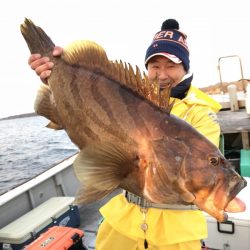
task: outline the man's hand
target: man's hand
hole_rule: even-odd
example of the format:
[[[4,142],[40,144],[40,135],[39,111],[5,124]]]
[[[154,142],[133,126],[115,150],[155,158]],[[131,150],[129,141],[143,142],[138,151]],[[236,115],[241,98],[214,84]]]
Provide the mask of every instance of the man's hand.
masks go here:
[[[36,73],[44,83],[47,83],[47,80],[48,78],[51,74],[52,69],[54,65],[50,60],[48,57],[43,57],[39,54],[31,54],[31,55],[28,60],[28,63],[33,70],[35,70]],[[55,56],[60,56],[63,52],[63,48],[59,47],[60,46],[55,46],[52,53],[54,57]]]

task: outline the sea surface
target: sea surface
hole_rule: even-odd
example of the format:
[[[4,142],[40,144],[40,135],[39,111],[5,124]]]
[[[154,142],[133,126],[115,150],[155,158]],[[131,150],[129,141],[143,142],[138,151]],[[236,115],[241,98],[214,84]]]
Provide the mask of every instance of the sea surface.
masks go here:
[[[33,117],[9,119],[10,120],[0,120],[0,194],[1,194],[15,187],[50,168],[64,159],[78,152],[78,148],[72,143],[64,130],[60,130],[56,131],[51,129],[46,128],[48,120],[39,116],[33,116]]]

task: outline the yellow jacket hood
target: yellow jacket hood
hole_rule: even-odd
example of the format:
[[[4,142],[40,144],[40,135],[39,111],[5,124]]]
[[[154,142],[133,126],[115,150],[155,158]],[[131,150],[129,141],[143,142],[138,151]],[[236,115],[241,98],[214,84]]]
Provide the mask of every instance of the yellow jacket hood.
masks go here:
[[[175,105],[176,107],[180,105],[177,104],[184,103],[189,106],[190,105],[194,105],[196,104],[209,107],[213,112],[217,113],[222,107],[218,102],[208,95],[197,88],[193,86],[191,86],[185,98],[181,100],[176,98],[170,98],[173,100],[175,99]]]

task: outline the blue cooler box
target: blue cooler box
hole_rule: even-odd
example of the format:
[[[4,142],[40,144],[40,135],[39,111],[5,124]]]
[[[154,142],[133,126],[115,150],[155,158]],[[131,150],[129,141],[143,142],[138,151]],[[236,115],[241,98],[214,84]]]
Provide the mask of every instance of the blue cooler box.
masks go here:
[[[27,245],[35,239],[39,237],[40,234],[44,232],[49,228],[53,226],[65,226],[77,228],[80,224],[80,217],[78,207],[74,203],[75,197],[53,197],[48,200],[21,217],[4,227],[0,231],[0,250],[20,250],[26,245]]]

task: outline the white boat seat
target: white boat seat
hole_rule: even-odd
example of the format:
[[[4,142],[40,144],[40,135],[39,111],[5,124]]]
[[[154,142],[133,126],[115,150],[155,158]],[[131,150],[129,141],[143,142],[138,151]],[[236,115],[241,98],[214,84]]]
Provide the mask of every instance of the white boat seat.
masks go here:
[[[73,203],[76,197],[53,197],[48,200],[33,209],[1,229],[0,230],[0,243],[18,244],[26,241],[34,235],[35,235],[45,228],[61,215],[65,213]]]

